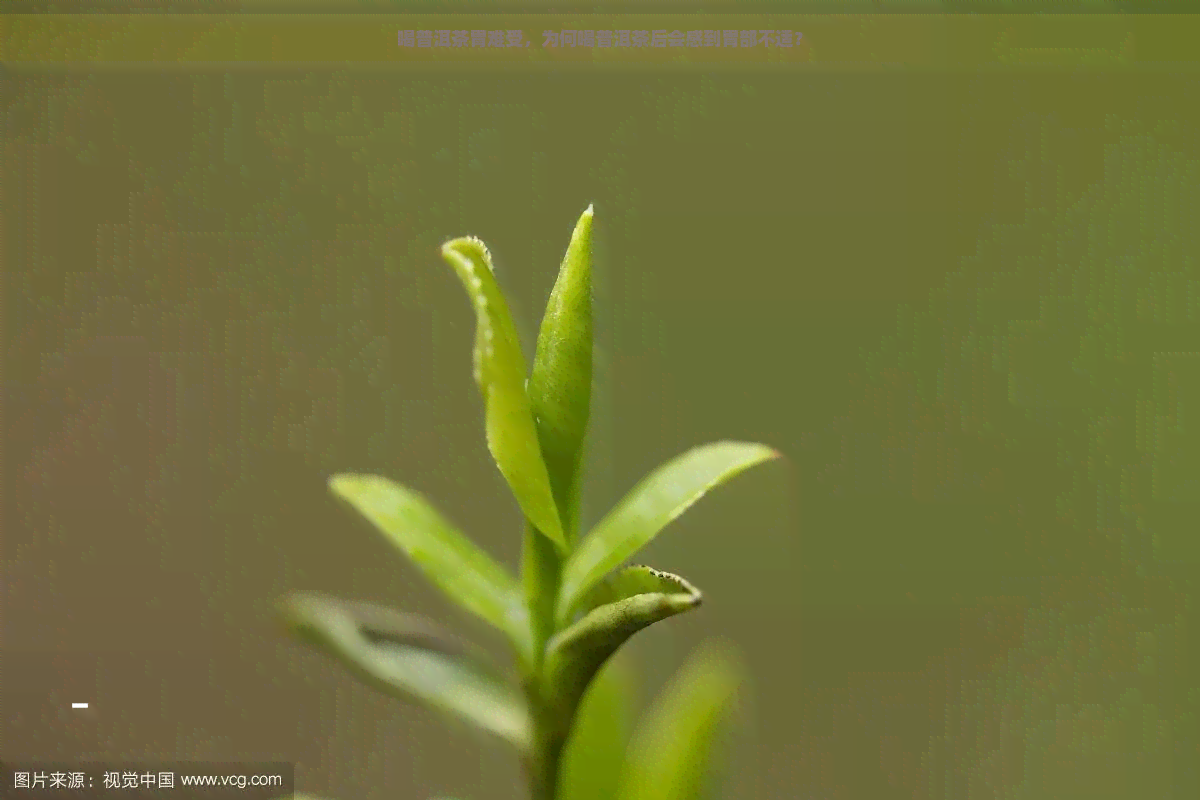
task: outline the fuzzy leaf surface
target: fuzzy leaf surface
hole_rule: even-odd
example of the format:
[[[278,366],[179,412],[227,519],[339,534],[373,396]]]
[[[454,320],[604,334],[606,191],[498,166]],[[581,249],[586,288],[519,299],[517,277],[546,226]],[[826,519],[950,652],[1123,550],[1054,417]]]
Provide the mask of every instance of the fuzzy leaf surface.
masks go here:
[[[659,467],[639,484],[587,534],[565,563],[557,607],[557,617],[560,624],[565,623],[575,612],[584,595],[613,569],[632,556],[653,539],[666,525],[679,516],[710,490],[755,465],[778,456],[776,451],[761,444],[721,441],[692,449]]]
[[[553,637],[548,644],[546,664],[548,683],[553,688],[555,700],[563,709],[572,710],[597,672],[625,641],[642,629],[654,623],[696,607],[701,603],[701,593],[681,577],[644,566],[631,566],[612,575],[593,590],[586,600],[581,618]]]
[[[507,633],[519,650],[527,647],[528,625],[519,587],[514,577],[446,519],[421,494],[380,476],[341,474],[330,478],[329,485],[332,492],[355,509],[404,553],[452,600]]]
[[[704,797],[711,779],[715,745],[723,732],[724,723],[733,707],[743,673],[740,662],[729,652],[707,647],[689,659],[641,721],[632,739],[616,796],[617,800],[699,800]]]
[[[484,398],[486,435],[489,450],[524,514],[540,532],[565,549],[565,541],[526,387],[526,365],[512,316],[494,275],[489,253],[481,241],[472,236],[449,241],[441,247],[442,256],[454,270],[466,290],[476,314],[476,331],[474,353],[474,376]]]
[[[590,409],[593,357],[593,325],[591,263],[591,236],[593,209],[589,205],[575,226],[542,320],[528,390],[541,445],[562,522],[569,541],[573,536],[577,510],[579,474]]]
[[[477,650],[457,640],[427,620],[370,604],[342,601],[315,593],[297,593],[285,599],[279,608],[291,631],[338,659],[365,682],[390,695],[415,700],[454,715],[504,739],[523,752],[530,743],[530,722],[527,706],[521,694],[488,665],[486,658]]]

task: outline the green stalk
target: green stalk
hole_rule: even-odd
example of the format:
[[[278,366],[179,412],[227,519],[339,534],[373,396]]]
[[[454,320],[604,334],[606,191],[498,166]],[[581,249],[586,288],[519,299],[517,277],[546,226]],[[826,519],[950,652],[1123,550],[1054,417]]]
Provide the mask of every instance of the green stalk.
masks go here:
[[[554,630],[554,613],[561,575],[562,557],[555,544],[539,532],[533,524],[526,521],[523,543],[523,577],[526,599],[529,610],[533,648],[532,659],[525,677],[525,690],[531,708],[534,727],[531,752],[528,757],[526,767],[529,776],[532,800],[555,800],[559,765],[567,727],[548,697],[543,668],[546,645]]]
[[[555,603],[561,578],[562,558],[554,543],[541,533],[526,520],[523,543],[523,565],[522,572],[526,602],[529,609],[533,648],[531,670],[535,676],[540,676],[545,647],[553,632]]]
[[[553,800],[557,797],[558,779],[565,737],[557,732],[559,727],[554,721],[538,719],[535,724],[534,752],[530,755],[526,767],[529,780],[531,800]]]

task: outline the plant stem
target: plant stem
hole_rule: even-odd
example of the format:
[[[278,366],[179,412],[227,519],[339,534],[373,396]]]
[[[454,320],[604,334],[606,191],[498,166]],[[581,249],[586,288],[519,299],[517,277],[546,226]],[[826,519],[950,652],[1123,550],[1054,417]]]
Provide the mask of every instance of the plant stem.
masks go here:
[[[565,737],[565,725],[553,704],[548,701],[543,666],[546,645],[554,630],[554,612],[561,576],[562,558],[555,545],[527,521],[524,533],[522,574],[527,604],[529,609],[533,648],[532,663],[528,665],[525,680],[525,691],[530,707],[534,727],[531,753],[526,764],[532,800],[555,800],[560,759]]]
[[[533,648],[533,674],[540,679],[541,665],[546,644],[553,632],[555,604],[560,584],[562,560],[556,546],[530,523],[526,522],[523,546],[523,578],[526,600],[530,613]]]
[[[565,738],[561,733],[561,724],[540,705],[534,716],[534,751],[527,764],[531,800],[556,800],[561,757]]]

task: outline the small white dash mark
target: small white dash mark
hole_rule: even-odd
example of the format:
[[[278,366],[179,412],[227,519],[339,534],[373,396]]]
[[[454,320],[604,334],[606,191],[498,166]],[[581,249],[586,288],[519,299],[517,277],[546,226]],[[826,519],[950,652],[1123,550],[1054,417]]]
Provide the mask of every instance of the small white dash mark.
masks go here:
[[[87,703],[72,703],[71,706],[74,709],[87,709],[90,705]]]

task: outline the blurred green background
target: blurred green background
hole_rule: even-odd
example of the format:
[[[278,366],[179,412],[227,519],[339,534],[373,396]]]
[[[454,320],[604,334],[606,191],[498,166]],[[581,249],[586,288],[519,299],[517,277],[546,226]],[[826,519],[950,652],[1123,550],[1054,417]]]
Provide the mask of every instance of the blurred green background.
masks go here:
[[[269,66],[258,70],[13,70],[4,75],[4,690],[0,748],[7,759],[114,758],[296,761],[298,788],[334,798],[520,797],[518,766],[502,747],[360,686],[335,664],[281,636],[270,609],[276,596],[298,587],[391,604],[446,620],[497,650],[490,632],[446,603],[402,558],[332,501],[323,483],[332,471],[378,472],[423,491],[498,558],[517,564],[520,517],[487,453],[470,361],[473,315],[436,246],[467,233],[488,243],[528,348],[574,221],[590,201],[596,206],[598,369],[585,525],[598,517],[655,464],[716,437],[766,441],[789,457],[735,481],[672,525],[643,559],[689,578],[707,593],[704,608],[638,637],[630,646],[649,698],[699,641],[721,635],[742,648],[753,679],[753,717],[728,796],[741,798],[1195,797],[1200,648],[1194,633],[1200,464],[1195,420],[1200,413],[1200,93],[1194,70],[1108,70],[412,71]],[[49,705],[88,694],[94,706],[86,717]]]

